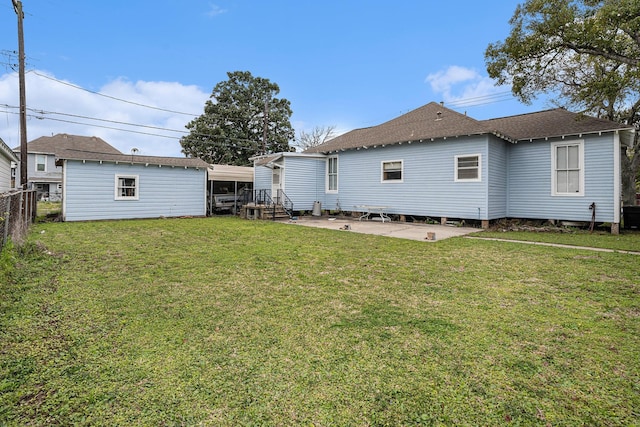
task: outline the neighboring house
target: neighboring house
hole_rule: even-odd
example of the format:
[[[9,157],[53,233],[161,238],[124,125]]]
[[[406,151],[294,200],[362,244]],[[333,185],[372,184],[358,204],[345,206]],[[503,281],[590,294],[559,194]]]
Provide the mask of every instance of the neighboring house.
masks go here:
[[[122,154],[121,152],[100,138],[94,136],[90,137],[64,134],[57,134],[50,137],[40,137],[27,143],[27,178],[29,187],[37,190],[38,199],[45,199],[55,201],[60,200],[62,195],[62,169],[56,165],[56,159],[59,153],[68,150],[83,152]],[[13,150],[20,157],[20,146]]]
[[[0,137],[0,193],[8,192],[15,188],[15,178],[12,174],[12,169],[15,174],[15,169],[17,166],[18,158],[15,154],[4,142]]]
[[[62,167],[62,216],[64,221],[73,221],[196,216],[206,216],[207,171],[209,164],[199,159],[142,156],[121,154],[95,153],[83,151],[67,150],[58,153],[57,166]]]
[[[361,206],[381,206],[387,214],[437,218],[474,220],[487,227],[492,219],[513,218],[576,221],[591,221],[594,205],[597,223],[612,223],[612,233],[618,233],[620,219],[621,157],[633,141],[634,129],[614,122],[588,117],[557,109],[490,120],[479,121],[435,103],[431,103],[377,126],[351,131],[303,153],[284,153],[254,157],[255,175],[254,189],[282,190],[294,205],[294,210],[311,210],[318,201],[324,210],[359,211],[367,209]]]

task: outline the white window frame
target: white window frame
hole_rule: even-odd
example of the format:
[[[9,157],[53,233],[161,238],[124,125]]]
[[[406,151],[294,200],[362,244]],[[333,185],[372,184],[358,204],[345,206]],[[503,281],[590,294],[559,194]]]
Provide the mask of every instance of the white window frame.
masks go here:
[[[36,172],[46,172],[47,170],[47,155],[45,154],[36,154],[35,157],[35,168]],[[43,165],[43,169],[39,171],[38,167],[41,163]],[[39,162],[39,158],[40,159],[44,160],[41,162]]]
[[[326,181],[325,183],[326,193],[338,193],[339,183],[339,163],[338,156],[331,156],[327,158],[326,165]],[[335,161],[335,172],[332,173],[330,166],[332,161]],[[331,183],[331,176],[335,176],[335,188],[332,188]]]
[[[584,155],[584,140],[572,140],[570,141],[560,141],[551,143],[551,195],[558,197],[577,197],[584,196],[584,182],[585,170]],[[565,169],[559,169],[557,163],[557,147],[569,147],[571,146],[578,146],[579,151],[578,158],[579,164],[577,170],[579,174],[578,180],[579,190],[576,192],[566,192],[558,191],[557,186],[557,176],[558,172],[571,170],[569,168]]]
[[[114,200],[139,200],[140,189],[139,180],[139,175],[123,175],[115,174],[115,179]],[[135,191],[135,196],[122,196],[119,190],[121,189],[120,184],[120,179],[134,179],[135,181],[134,187]]]
[[[381,169],[380,167],[381,173],[381,183],[403,183],[404,179],[404,161],[402,160],[386,160],[381,162]],[[393,163],[400,163],[400,179],[385,179],[385,167],[384,169],[385,164],[391,164]]]
[[[482,182],[482,155],[478,153],[476,154],[472,154],[456,155],[454,161],[454,182]],[[463,169],[477,169],[477,178],[459,178],[459,170],[461,169],[459,165],[459,159],[464,158],[468,158],[471,157],[477,157],[478,161],[478,165],[472,168],[467,167]]]

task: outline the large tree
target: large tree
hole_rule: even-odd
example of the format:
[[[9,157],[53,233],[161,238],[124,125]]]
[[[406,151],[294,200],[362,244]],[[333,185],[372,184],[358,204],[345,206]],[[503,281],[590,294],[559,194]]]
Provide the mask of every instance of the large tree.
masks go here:
[[[253,76],[249,71],[227,72],[228,79],[217,84],[212,91],[211,99],[206,101],[203,114],[186,125],[191,132],[181,139],[182,151],[186,156],[200,158],[209,163],[237,165],[250,165],[249,157],[257,155],[291,150],[289,143],[294,138],[295,134],[290,122],[292,111],[288,100],[274,97],[279,93],[279,86],[267,79]]]
[[[488,74],[500,84],[510,84],[513,95],[528,104],[540,93],[554,93],[556,103],[569,109],[638,127],[640,123],[640,0],[528,0],[517,7],[510,21],[511,30],[506,40],[489,45],[485,53]],[[633,201],[640,162],[640,145],[637,133],[634,145],[624,159],[623,197],[626,205]]]

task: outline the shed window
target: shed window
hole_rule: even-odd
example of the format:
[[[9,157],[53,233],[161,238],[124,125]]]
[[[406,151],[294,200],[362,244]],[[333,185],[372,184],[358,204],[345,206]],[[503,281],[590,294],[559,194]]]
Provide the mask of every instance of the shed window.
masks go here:
[[[36,171],[41,172],[46,172],[47,155],[41,154],[37,154],[36,157]]]
[[[338,157],[334,156],[327,159],[327,185],[326,183],[327,192],[338,192]]]
[[[402,182],[403,178],[403,160],[398,160],[394,161],[382,161],[382,182]]]
[[[115,180],[115,200],[139,200],[139,177],[136,175],[116,175]]]
[[[583,195],[584,179],[583,162],[584,164],[583,153],[583,141],[578,142],[564,143],[556,143],[552,144],[552,151],[553,173],[552,175],[553,195]]]
[[[455,181],[481,181],[481,156],[477,154],[475,155],[471,155],[455,156]]]

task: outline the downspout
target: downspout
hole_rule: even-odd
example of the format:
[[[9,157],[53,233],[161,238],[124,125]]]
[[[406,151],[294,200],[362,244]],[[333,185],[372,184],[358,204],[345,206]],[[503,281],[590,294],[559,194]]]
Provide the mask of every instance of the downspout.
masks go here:
[[[67,179],[67,162],[69,162],[65,159],[61,161],[63,162],[62,166],[62,221],[64,222],[66,221],[67,199],[66,195],[67,191],[66,189]]]

